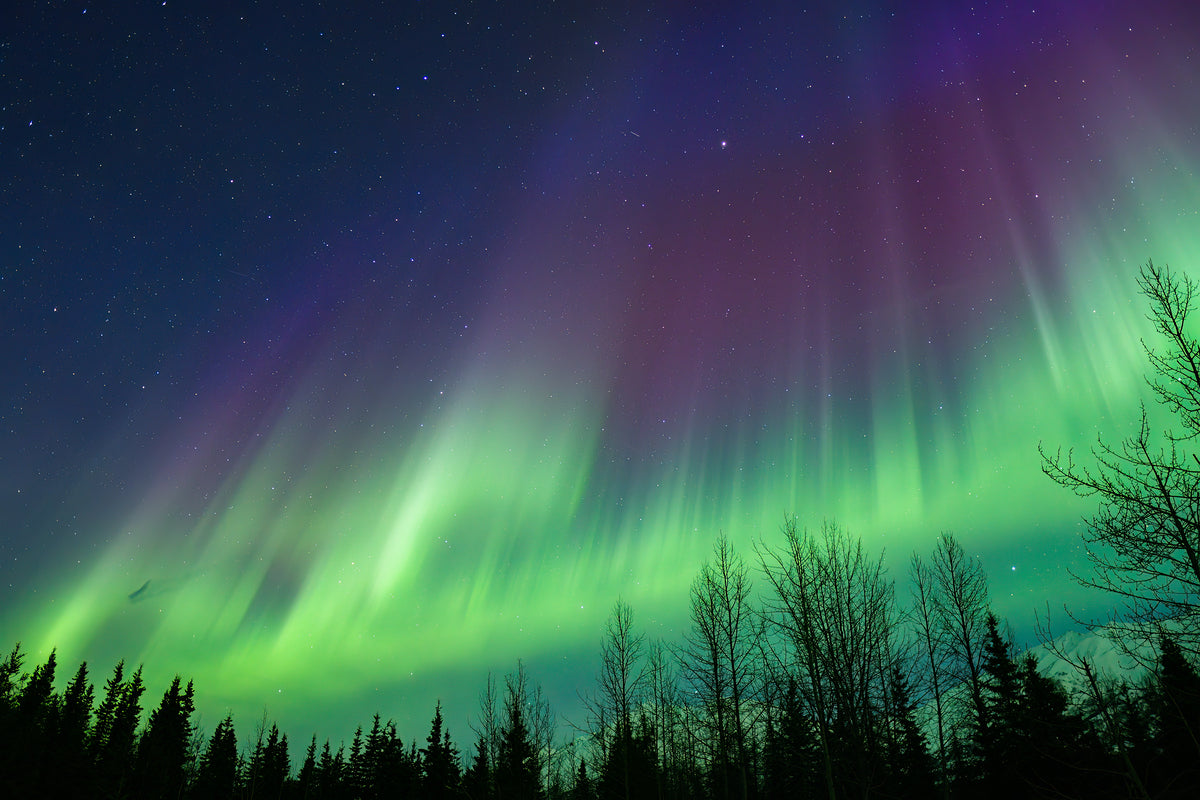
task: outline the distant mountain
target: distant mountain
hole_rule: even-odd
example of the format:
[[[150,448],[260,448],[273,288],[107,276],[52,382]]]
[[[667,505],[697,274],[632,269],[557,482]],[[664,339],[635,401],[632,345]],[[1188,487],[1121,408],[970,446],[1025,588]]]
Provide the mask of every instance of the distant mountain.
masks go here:
[[[1078,669],[1071,662],[1079,663],[1084,657],[1096,668],[1097,676],[1130,679],[1140,677],[1146,670],[1143,664],[1123,651],[1109,638],[1104,635],[1101,628],[1096,631],[1071,631],[1059,636],[1049,645],[1041,644],[1028,650],[1036,657],[1039,671],[1043,674],[1059,679],[1073,689],[1080,688],[1083,677]],[[1148,663],[1154,660],[1155,652],[1147,648],[1141,662]]]

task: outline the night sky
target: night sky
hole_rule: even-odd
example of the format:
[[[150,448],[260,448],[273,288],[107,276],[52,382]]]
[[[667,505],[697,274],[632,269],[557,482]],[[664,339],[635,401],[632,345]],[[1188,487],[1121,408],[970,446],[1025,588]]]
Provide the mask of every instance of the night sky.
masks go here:
[[[1200,271],[1200,6],[1192,2],[847,2],[818,4],[660,3],[656,7],[558,3],[260,4],[228,11],[209,3],[20,3],[0,31],[0,645],[21,641],[33,664],[56,645],[66,673],[87,658],[99,683],[119,657],[146,664],[151,706],[176,671],[194,679],[207,731],[230,709],[245,735],[266,711],[296,740],[346,737],[377,710],[408,739],[424,736],[438,696],[460,743],[489,669],[503,674],[522,658],[560,712],[581,723],[577,691],[592,688],[604,619],[620,596],[648,635],[673,640],[686,624],[688,585],[721,531],[752,561],[755,541],[776,542],[786,513],[812,528],[834,518],[885,558],[902,585],[909,556],[949,529],[988,569],[996,609],[1028,640],[1035,609],[1068,601],[1085,613],[1103,611],[1064,572],[1079,561],[1079,517],[1089,509],[1040,474],[1037,444],[1075,446],[1128,433],[1145,392],[1139,336],[1151,334],[1133,278],[1145,260]]]

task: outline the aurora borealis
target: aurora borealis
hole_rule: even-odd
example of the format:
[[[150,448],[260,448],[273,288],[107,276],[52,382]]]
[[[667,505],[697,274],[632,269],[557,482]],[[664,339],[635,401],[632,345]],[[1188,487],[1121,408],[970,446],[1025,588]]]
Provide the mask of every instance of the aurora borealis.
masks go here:
[[[827,9],[724,3],[527,11],[495,4],[406,4],[348,11],[298,3],[234,13],[170,2],[114,10],[68,3],[23,10],[0,36],[2,387],[0,391],[0,635],[40,656],[57,645],[61,663],[145,662],[152,692],[176,671],[194,679],[208,729],[230,708],[245,730],[266,710],[296,737],[342,737],[376,709],[419,736],[439,695],[458,738],[486,676],[523,658],[563,714],[593,676],[604,617],[621,596],[650,635],[672,638],[686,621],[688,584],[722,530],[747,556],[793,512],[808,526],[831,517],[887,554],[894,578],[945,529],[985,561],[997,610],[1027,634],[1034,609],[1068,600],[1094,611],[1064,571],[1076,558],[1081,504],[1040,474],[1037,444],[1076,446],[1128,432],[1145,391],[1140,336],[1151,334],[1133,278],[1147,258],[1196,275],[1200,238],[1200,11],[1191,3],[829,3]]]

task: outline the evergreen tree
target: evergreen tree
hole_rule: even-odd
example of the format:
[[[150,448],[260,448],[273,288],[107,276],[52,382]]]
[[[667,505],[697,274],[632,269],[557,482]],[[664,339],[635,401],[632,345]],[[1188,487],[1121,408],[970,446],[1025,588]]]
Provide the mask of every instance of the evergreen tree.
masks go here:
[[[431,800],[442,800],[456,795],[460,778],[457,750],[453,747],[447,731],[443,730],[443,720],[439,701],[436,706],[426,746],[421,752],[422,758],[422,784],[425,796]]]
[[[1164,635],[1159,640],[1159,656],[1157,680],[1149,693],[1154,727],[1153,739],[1155,754],[1153,781],[1161,797],[1200,797],[1200,688],[1200,676],[1173,639]]]
[[[124,663],[120,661],[106,685],[105,697],[98,709],[89,745],[94,757],[97,792],[100,797],[122,797],[128,792],[136,752],[136,738],[142,709],[140,702],[145,689],[140,666],[129,680],[123,680]]]
[[[20,734],[16,721],[17,698],[19,697],[21,668],[24,658],[18,642],[0,665],[0,796],[15,796],[16,787],[13,782],[17,775],[16,747]]]
[[[372,727],[366,737],[360,750],[360,765],[357,771],[361,776],[361,787],[362,797],[367,799],[380,797],[381,775],[384,770],[384,759],[388,748],[384,738],[385,732],[380,716],[377,712],[373,717]]]
[[[316,779],[318,790],[316,796],[328,800],[337,800],[345,795],[345,778],[346,768],[344,752],[344,747],[340,746],[335,755],[331,751],[330,743],[326,739],[316,770]]]
[[[193,729],[191,719],[194,708],[194,688],[190,681],[185,688],[181,687],[181,679],[177,674],[165,693],[159,706],[151,713],[145,730],[138,743],[137,769],[138,775],[138,796],[145,798],[179,797],[184,785]]]
[[[247,789],[254,798],[266,798],[270,800],[281,797],[284,787],[288,780],[290,771],[287,736],[279,731],[277,725],[272,723],[265,740],[260,732],[248,766]]]
[[[363,749],[363,734],[361,726],[357,726],[355,731],[348,756],[344,778],[346,791],[353,797],[363,797],[367,789],[368,776],[364,766]]]
[[[1153,725],[1149,708],[1150,682],[1148,677],[1142,687],[1135,687],[1123,681],[1116,686],[1107,697],[1100,698],[1100,704],[1107,704],[1112,712],[1113,724],[1104,742],[1111,751],[1122,754],[1129,760],[1126,769],[1127,796],[1133,797],[1142,796],[1145,792],[1145,783],[1153,757]]]
[[[316,734],[313,734],[306,752],[304,761],[297,776],[297,785],[298,793],[301,798],[310,798],[318,796],[316,768]]]
[[[1111,781],[1099,778],[1111,769],[1111,760],[1104,751],[1098,735],[1072,707],[1068,693],[1059,681],[1038,671],[1036,658],[1028,652],[1020,662],[1022,693],[1021,716],[1023,724],[1023,754],[1025,781],[1039,796],[1058,797],[1086,789],[1089,796],[1099,796]]]
[[[199,767],[193,787],[192,797],[207,800],[231,800],[241,794],[240,778],[241,766],[237,740],[232,717],[227,715],[218,725],[209,740],[207,747],[199,760]]]
[[[978,789],[990,797],[1014,797],[1021,794],[1018,785],[1023,765],[1021,704],[1022,700],[1019,670],[1013,657],[1011,644],[1000,633],[998,620],[994,613],[987,612],[983,650],[981,692],[984,713],[977,716],[972,738],[973,750],[980,766],[979,775],[983,783]]]
[[[764,797],[768,800],[782,800],[814,794],[821,788],[816,770],[819,756],[816,751],[815,739],[810,720],[804,714],[798,689],[794,677],[789,677],[788,686],[777,709],[773,709],[767,720],[764,748]]]
[[[20,643],[16,643],[6,658],[0,664],[0,713],[6,713],[15,709],[20,671],[24,656],[20,649]]]
[[[645,716],[640,714],[637,724],[629,724],[629,730],[622,729],[627,723],[619,723],[617,732],[610,741],[597,786],[597,794],[603,800],[639,800],[658,796],[658,788],[661,784],[653,730]],[[727,786],[730,775],[710,775],[710,785]],[[713,766],[719,764],[728,769],[729,763],[716,761]]]
[[[586,758],[582,758],[575,776],[570,795],[570,800],[594,800],[595,796],[593,785],[587,771]]]
[[[420,757],[414,742],[411,749],[407,750],[397,734],[395,723],[390,720],[384,725],[377,713],[373,721],[373,725],[362,749],[363,771],[365,777],[364,798],[378,798],[394,796],[408,796],[419,790],[420,778]]]
[[[45,663],[34,668],[17,695],[15,713],[12,720],[13,740],[9,743],[12,760],[8,768],[15,796],[30,796],[43,791],[44,767],[48,766],[47,757],[57,720],[58,702],[53,685],[56,668],[56,653],[52,649]]]
[[[124,670],[124,661],[122,660],[115,665],[112,676],[105,682],[104,696],[96,711],[94,724],[89,735],[89,747],[93,760],[98,761],[109,739],[116,716],[117,708],[125,691]]]
[[[889,753],[890,793],[899,798],[927,798],[933,796],[935,787],[933,761],[929,755],[927,740],[916,719],[916,705],[907,679],[899,667],[894,665],[889,679],[890,724],[888,747]]]
[[[464,774],[462,782],[463,794],[470,800],[490,800],[494,795],[492,788],[492,777],[488,754],[489,747],[485,738],[481,737],[477,742],[476,753],[471,765]]]
[[[495,768],[495,789],[497,800],[536,800],[543,795],[540,777],[540,769],[537,750],[534,746],[526,717],[526,707],[529,697],[527,681],[523,665],[518,664],[517,674],[507,677],[507,692],[505,702],[505,723],[501,732],[498,753],[498,761]]]
[[[87,739],[92,713],[94,690],[88,678],[87,664],[83,661],[63,693],[53,740],[49,747],[49,754],[56,759],[48,786],[51,797],[77,797],[87,793],[91,776],[87,745]]]

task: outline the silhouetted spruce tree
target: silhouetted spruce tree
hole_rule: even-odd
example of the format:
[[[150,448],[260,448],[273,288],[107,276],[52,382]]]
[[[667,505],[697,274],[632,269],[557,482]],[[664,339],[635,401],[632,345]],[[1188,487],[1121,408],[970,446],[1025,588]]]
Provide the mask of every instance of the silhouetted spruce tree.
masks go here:
[[[536,800],[543,796],[538,755],[531,736],[527,720],[527,707],[530,697],[527,674],[522,663],[518,662],[517,672],[506,677],[506,696],[504,702],[504,721],[500,734],[497,763],[495,767],[495,796],[500,800]]]
[[[296,777],[297,793],[301,798],[314,798],[319,797],[316,776],[316,734],[313,734],[308,747],[301,767]]]
[[[422,784],[425,796],[431,800],[443,800],[457,795],[460,778],[457,750],[450,741],[448,732],[443,729],[443,719],[439,700],[436,706],[425,748],[421,752],[423,777]]]
[[[94,761],[99,761],[103,750],[107,743],[115,721],[118,706],[125,690],[124,671],[124,661],[120,660],[115,666],[112,674],[105,684],[103,698],[96,709],[94,723],[89,735],[89,747]]]
[[[14,646],[7,657],[0,664],[0,714],[6,714],[15,709],[16,699],[18,693],[20,672],[24,658],[19,641]]]
[[[469,768],[464,773],[462,783],[463,794],[470,800],[488,800],[493,797],[491,769],[488,758],[488,752],[489,748],[485,738],[481,737],[476,743],[476,753]]]
[[[56,668],[56,653],[52,649],[45,663],[34,668],[17,695],[15,716],[13,721],[14,739],[10,742],[12,761],[10,765],[15,796],[30,796],[43,793],[44,768],[56,721],[58,700],[53,685]]]
[[[136,782],[138,796],[144,798],[180,797],[183,789],[193,729],[191,719],[194,708],[194,688],[191,682],[182,688],[180,676],[176,675],[165,693],[159,706],[151,712],[146,728],[138,743],[137,768],[138,778]]]
[[[657,797],[660,784],[659,768],[652,726],[644,715],[639,714],[636,722],[618,722],[618,730],[610,740],[597,786],[597,793],[601,800],[646,800]],[[620,730],[623,725],[629,725],[629,731]],[[714,776],[710,775],[710,783],[716,783]]]
[[[378,798],[396,796],[406,797],[418,793],[420,786],[420,757],[414,741],[410,749],[406,749],[402,741],[398,736],[394,722],[390,720],[385,724],[381,723],[378,713],[374,718],[371,732],[367,736],[362,751],[366,780],[365,798]]]
[[[792,798],[814,796],[825,788],[818,773],[819,757],[811,720],[805,715],[795,677],[789,677],[787,686],[777,708],[769,714],[765,733],[763,795],[766,800],[788,800]]]
[[[892,666],[889,683],[889,728],[888,737],[889,765],[888,794],[898,798],[929,798],[935,795],[934,764],[929,752],[927,740],[916,719],[917,704],[913,698],[909,683],[899,666]]]
[[[0,796],[15,796],[17,772],[16,749],[20,733],[16,721],[17,700],[21,685],[20,676],[24,656],[18,642],[6,658],[0,662]]]
[[[87,739],[92,713],[94,690],[88,678],[87,664],[83,662],[64,691],[52,741],[48,747],[48,753],[54,760],[47,784],[48,795],[52,797],[71,798],[87,794],[91,787],[90,760],[87,748]]]
[[[327,739],[324,744],[316,772],[318,791],[316,796],[322,800],[339,800],[346,795],[345,778],[346,768],[344,747],[340,746],[336,753],[332,753],[329,741]]]
[[[973,733],[973,750],[979,760],[980,793],[989,797],[1009,798],[1021,795],[1019,788],[1025,759],[1022,743],[1021,685],[1018,667],[1012,655],[1012,646],[999,631],[999,619],[989,611],[986,616],[983,649],[981,691],[985,712],[976,718]]]
[[[1099,699],[1100,708],[1096,709],[1098,714],[1110,713],[1112,722],[1104,737],[1104,744],[1115,754],[1129,758],[1124,768],[1126,797],[1143,797],[1149,794],[1146,785],[1153,756],[1153,725],[1149,708],[1148,696],[1151,676],[1146,676],[1142,686],[1132,686],[1126,681],[1120,682]]]
[[[190,795],[198,800],[231,800],[241,795],[241,760],[232,716],[227,715],[218,725],[209,739],[206,749],[200,757],[196,776]]]
[[[261,729],[247,768],[246,790],[254,798],[266,798],[270,800],[281,797],[290,773],[290,758],[288,752],[287,735],[280,732],[274,722],[264,738]]]
[[[377,712],[373,717],[371,730],[366,734],[359,752],[359,766],[355,771],[360,775],[360,789],[361,797],[367,800],[378,797],[381,786],[381,775],[384,770],[384,760],[388,749],[384,739],[385,731],[380,716]]]
[[[1073,708],[1069,694],[1059,681],[1038,671],[1036,659],[1032,653],[1026,653],[1019,663],[1022,697],[1020,715],[1023,722],[1023,752],[1025,782],[1038,796],[1059,797],[1075,793],[1092,797],[1102,797],[1112,784],[1110,774],[1120,768],[1104,749],[1097,733]]]
[[[1159,656],[1157,677],[1149,692],[1155,754],[1151,781],[1159,797],[1200,798],[1200,676],[1172,638],[1161,635],[1159,642]]]
[[[364,796],[367,789],[368,776],[365,767],[363,752],[364,745],[362,728],[358,725],[353,736],[346,763],[346,767],[344,780],[347,793],[354,798]]]
[[[591,779],[588,774],[587,767],[586,758],[581,758],[574,778],[574,782],[570,794],[570,800],[595,800],[595,794]]]
[[[123,680],[124,663],[120,661],[106,685],[105,697],[98,708],[92,736],[89,744],[95,760],[95,783],[98,797],[123,797],[129,793],[129,783],[136,754],[136,738],[140,720],[141,708],[140,701],[145,689],[140,666],[128,680]]]

